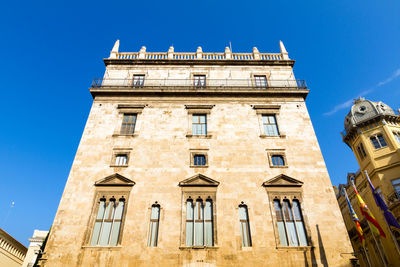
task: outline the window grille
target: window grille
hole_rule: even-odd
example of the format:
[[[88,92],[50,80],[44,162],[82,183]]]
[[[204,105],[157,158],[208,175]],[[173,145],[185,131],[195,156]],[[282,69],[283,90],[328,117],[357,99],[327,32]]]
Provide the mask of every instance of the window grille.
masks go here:
[[[145,75],[134,75],[133,78],[133,87],[143,87],[145,78]]]
[[[194,164],[192,165],[197,166],[205,166],[206,164],[206,159],[205,155],[199,154],[195,154],[194,157],[193,162]]]
[[[281,155],[272,155],[271,157],[272,165],[275,166],[280,167],[285,166],[285,164],[284,157]]]
[[[197,87],[205,87],[206,85],[206,76],[204,75],[194,75],[194,86]]]
[[[115,165],[118,166],[123,166],[127,165],[127,155],[123,154],[118,154],[117,156],[116,154],[115,161]]]
[[[266,88],[268,87],[267,80],[265,75],[255,75],[254,78],[255,82],[255,86],[261,88]]]

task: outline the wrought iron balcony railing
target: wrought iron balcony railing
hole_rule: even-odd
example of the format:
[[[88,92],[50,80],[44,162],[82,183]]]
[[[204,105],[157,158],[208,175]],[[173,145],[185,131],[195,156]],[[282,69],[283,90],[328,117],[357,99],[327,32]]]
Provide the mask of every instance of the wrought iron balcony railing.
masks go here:
[[[92,88],[115,87],[145,88],[148,87],[188,87],[200,89],[220,87],[221,88],[227,88],[231,87],[240,88],[248,88],[263,89],[274,88],[308,89],[305,80],[268,80],[264,82],[257,81],[253,79],[209,79],[205,80],[185,79],[104,79],[98,78],[100,79],[94,79],[91,86]]]
[[[395,190],[395,191],[388,195],[388,204],[391,205],[398,203],[400,203],[400,192]]]

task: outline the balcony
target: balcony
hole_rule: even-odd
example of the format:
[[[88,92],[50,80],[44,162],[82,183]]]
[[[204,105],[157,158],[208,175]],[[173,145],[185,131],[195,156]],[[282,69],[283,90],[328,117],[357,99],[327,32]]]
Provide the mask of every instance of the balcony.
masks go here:
[[[256,82],[254,79],[208,79],[202,82],[192,79],[145,79],[141,80],[127,79],[100,79],[94,79],[91,86],[93,88],[111,88],[111,87],[136,89],[140,90],[140,88],[146,89],[163,88],[178,88],[202,90],[209,89],[250,89],[248,88],[261,90],[276,89],[305,90],[307,90],[307,86],[305,80],[269,80],[265,83]]]
[[[390,194],[388,196],[387,201],[388,199],[388,204],[389,208],[392,208],[394,205],[399,204],[400,204],[400,192],[395,190],[396,191],[394,191]]]

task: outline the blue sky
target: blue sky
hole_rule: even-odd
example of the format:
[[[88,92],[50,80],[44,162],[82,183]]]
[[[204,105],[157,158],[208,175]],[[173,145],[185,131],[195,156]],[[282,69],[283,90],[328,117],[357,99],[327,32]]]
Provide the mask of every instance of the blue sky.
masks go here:
[[[257,46],[260,52],[279,52],[279,40],[283,40],[291,58],[296,59],[295,74],[298,79],[305,79],[311,91],[307,99],[307,104],[333,184],[344,183],[347,172],[357,170],[358,166],[351,151],[342,141],[339,133],[343,128],[343,120],[348,111],[352,99],[362,95],[371,100],[381,100],[395,109],[400,108],[400,1],[344,0],[250,1],[93,1],[8,1],[1,5],[0,27],[2,62],[0,66],[2,102],[0,106],[1,117],[0,146],[1,177],[0,182],[0,226],[25,245],[35,229],[48,229],[52,223],[92,102],[88,89],[93,78],[101,77],[105,69],[101,58],[107,57],[116,39],[121,39],[120,51],[138,51],[144,44],[148,51],[167,51],[170,45],[174,45],[176,51],[195,51],[200,44],[205,52],[222,52],[231,40],[233,52],[251,52],[253,46]],[[13,200],[16,204],[12,209],[8,208]]]

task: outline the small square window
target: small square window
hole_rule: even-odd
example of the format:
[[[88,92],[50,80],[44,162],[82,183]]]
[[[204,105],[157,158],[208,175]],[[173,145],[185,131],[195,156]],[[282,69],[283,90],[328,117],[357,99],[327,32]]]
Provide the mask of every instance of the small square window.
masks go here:
[[[115,165],[118,166],[123,166],[127,165],[127,158],[128,158],[126,154],[118,154],[117,156],[116,154],[115,161]]]
[[[145,78],[145,75],[134,75],[133,78],[133,87],[143,87]]]
[[[199,150],[201,151],[193,151],[191,152],[190,167],[201,168],[208,167],[208,159],[207,152],[203,150],[204,151]]]
[[[268,152],[269,164],[271,168],[287,168],[287,160],[285,154],[283,150],[270,150],[272,151]]]
[[[266,76],[264,75],[255,75],[254,77],[255,85],[256,87],[261,88],[266,88],[268,87],[267,80]]]
[[[283,156],[281,155],[272,155],[271,157],[272,165],[278,167],[280,167],[285,166],[285,162]]]
[[[206,76],[204,75],[194,75],[194,86],[197,87],[205,87],[206,85]]]

